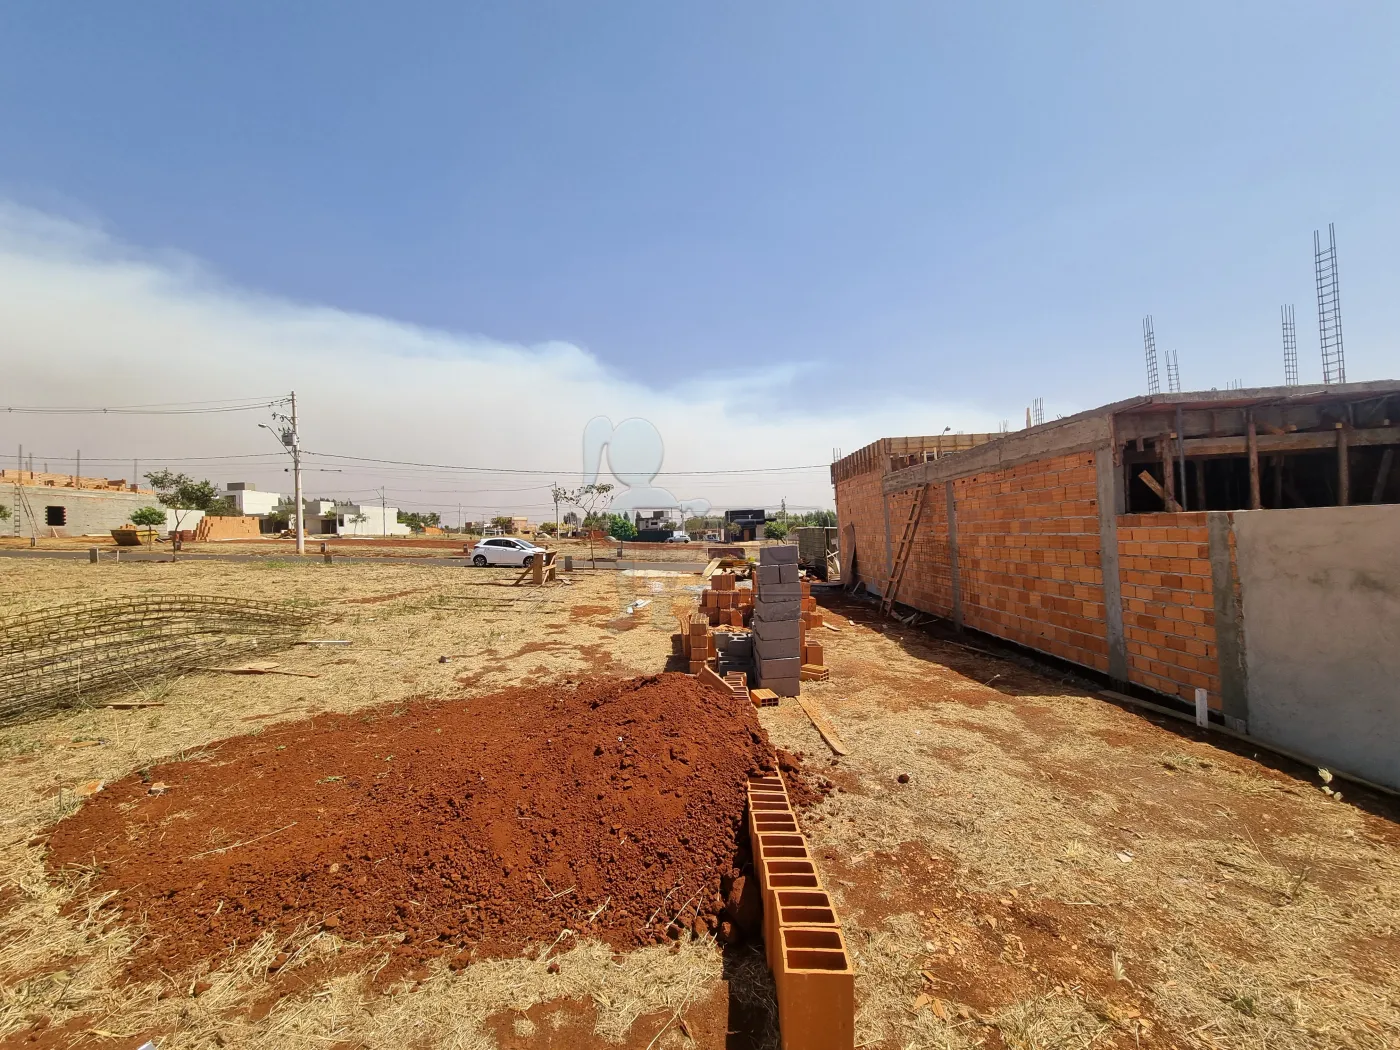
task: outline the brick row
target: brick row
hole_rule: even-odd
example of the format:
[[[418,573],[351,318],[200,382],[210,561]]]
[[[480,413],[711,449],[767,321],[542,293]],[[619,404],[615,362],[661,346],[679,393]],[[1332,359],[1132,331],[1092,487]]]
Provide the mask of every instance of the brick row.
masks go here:
[[[822,885],[805,838],[800,832],[782,778],[776,773],[751,778],[747,786],[750,846],[762,896],[765,949],[777,990],[781,1047],[785,1050],[851,1050],[854,1046],[854,968],[832,900]]]

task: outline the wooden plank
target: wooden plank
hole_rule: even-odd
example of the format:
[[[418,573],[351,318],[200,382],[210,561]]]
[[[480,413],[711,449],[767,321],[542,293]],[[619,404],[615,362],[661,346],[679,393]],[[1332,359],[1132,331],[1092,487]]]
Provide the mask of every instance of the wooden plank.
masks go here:
[[[1340,422],[1336,427],[1335,437],[1337,457],[1339,506],[1347,506],[1350,502],[1350,481],[1348,439],[1348,431]]]
[[[713,558],[707,565],[702,574],[702,578],[706,581],[709,581],[714,572],[718,569],[721,563],[722,559],[718,558]]]
[[[1392,463],[1394,448],[1386,448],[1382,455],[1375,483],[1373,487],[1371,500],[1373,504],[1381,502],[1384,496],[1387,482]]]
[[[1251,410],[1247,417],[1247,440],[1249,476],[1250,509],[1261,509],[1261,495],[1258,438],[1257,427]]]
[[[1181,507],[1168,494],[1161,485],[1148,471],[1144,470],[1138,475],[1139,479],[1155,494],[1163,501],[1165,510],[1169,512],[1181,512]]]
[[[798,696],[798,701],[804,712],[832,751],[839,756],[844,756],[850,753],[843,741],[821,707],[818,701],[812,698]]]
[[[1335,447],[1335,433],[1331,430],[1288,432],[1280,434],[1264,433],[1255,435],[1259,453],[1272,453],[1329,450]],[[1187,457],[1208,456],[1243,456],[1249,454],[1249,440],[1247,435],[1229,437],[1186,438],[1184,444]],[[1348,446],[1377,446],[1400,445],[1400,427],[1395,426],[1352,430],[1348,432]]]

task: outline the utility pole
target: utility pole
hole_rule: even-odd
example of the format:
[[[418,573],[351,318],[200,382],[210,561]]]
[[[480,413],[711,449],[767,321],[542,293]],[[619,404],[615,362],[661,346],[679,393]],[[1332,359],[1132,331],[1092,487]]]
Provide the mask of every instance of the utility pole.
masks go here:
[[[382,538],[387,538],[387,507],[386,503],[387,499],[384,487],[381,486],[380,490],[381,508],[381,528]]]
[[[75,476],[74,485],[75,489],[80,487],[81,469],[81,453],[79,449],[76,453],[75,468]]]
[[[297,555],[305,555],[305,530],[302,483],[297,416],[296,396],[293,390],[291,394],[290,432],[294,479],[295,521],[296,551]]]
[[[552,485],[552,493],[555,509],[555,522],[556,528],[555,537],[557,541],[561,531],[559,508],[559,494],[560,490],[556,480]]]

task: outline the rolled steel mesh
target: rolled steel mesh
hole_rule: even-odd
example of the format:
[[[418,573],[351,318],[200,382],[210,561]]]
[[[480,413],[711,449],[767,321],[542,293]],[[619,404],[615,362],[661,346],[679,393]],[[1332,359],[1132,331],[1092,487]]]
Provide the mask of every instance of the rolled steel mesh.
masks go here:
[[[87,705],[107,696],[145,686],[184,668],[276,651],[292,645],[316,617],[292,606],[216,596],[160,595],[90,600],[0,620],[0,726],[36,718],[59,708]]]

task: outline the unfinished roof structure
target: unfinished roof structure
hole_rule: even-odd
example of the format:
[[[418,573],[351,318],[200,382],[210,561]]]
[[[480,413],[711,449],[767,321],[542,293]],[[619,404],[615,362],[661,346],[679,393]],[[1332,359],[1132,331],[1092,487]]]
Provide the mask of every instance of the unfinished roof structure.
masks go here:
[[[960,436],[959,450],[939,449],[937,438],[885,438],[831,465],[842,545],[842,578],[900,603],[1172,697],[1192,703],[1201,689],[1211,710],[1232,727],[1392,786],[1400,786],[1400,558],[1400,381],[1165,394],[1139,397],[1009,434]]]

